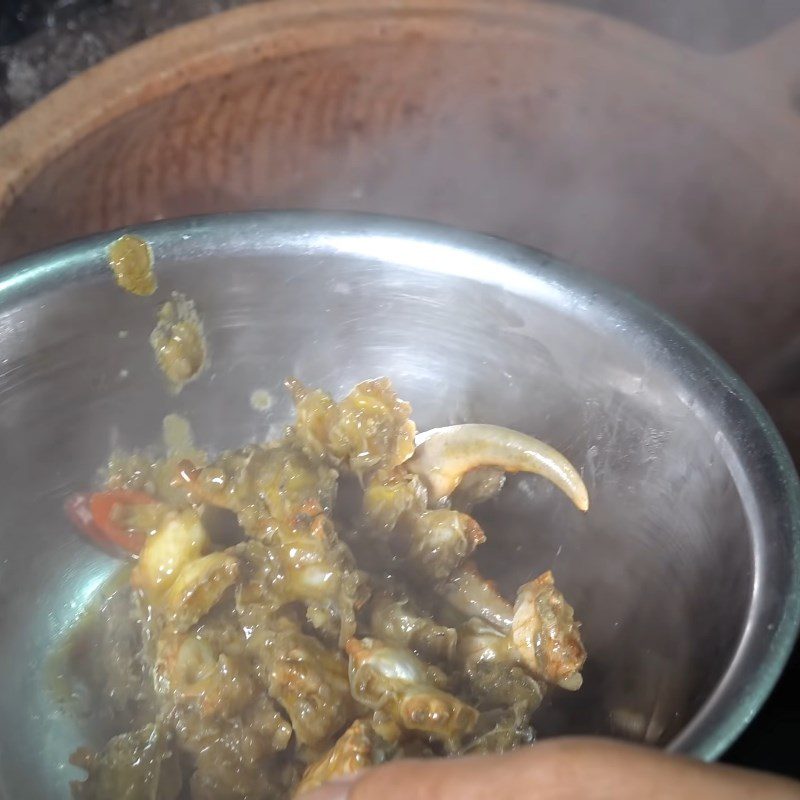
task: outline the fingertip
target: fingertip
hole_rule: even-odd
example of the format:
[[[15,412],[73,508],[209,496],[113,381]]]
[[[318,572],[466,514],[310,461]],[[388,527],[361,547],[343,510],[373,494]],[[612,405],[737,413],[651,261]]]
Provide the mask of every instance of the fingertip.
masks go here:
[[[361,772],[343,778],[339,778],[329,781],[314,789],[299,795],[297,800],[346,800],[350,797],[352,788],[361,776]]]

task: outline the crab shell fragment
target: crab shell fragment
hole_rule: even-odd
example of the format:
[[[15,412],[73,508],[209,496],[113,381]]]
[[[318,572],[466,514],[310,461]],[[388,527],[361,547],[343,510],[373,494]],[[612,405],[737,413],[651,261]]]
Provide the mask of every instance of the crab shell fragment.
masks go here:
[[[387,646],[377,639],[367,638],[360,640],[354,638],[347,641],[346,650],[350,658],[349,669],[352,694],[361,703],[377,711],[388,713],[402,730],[418,732],[439,739],[446,745],[457,743],[462,736],[473,729],[478,719],[478,711],[439,687],[447,682],[443,672],[424,663],[408,650]]]
[[[555,585],[552,572],[547,571],[536,579],[519,588],[512,625],[512,637],[525,665],[533,674],[570,691],[578,690],[582,684],[581,669],[586,659],[586,653],[579,634],[579,624],[574,621],[574,612]]]
[[[375,764],[376,736],[368,720],[356,719],[346,730],[329,750],[307,768],[295,791],[295,796],[312,790],[331,780],[342,779]]]

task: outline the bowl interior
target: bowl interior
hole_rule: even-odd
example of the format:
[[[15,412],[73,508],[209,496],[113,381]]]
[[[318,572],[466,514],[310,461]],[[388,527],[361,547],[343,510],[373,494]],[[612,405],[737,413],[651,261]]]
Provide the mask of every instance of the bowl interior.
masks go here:
[[[795,555],[790,516],[794,480],[757,411],[705,354],[658,317],[525,249],[425,226],[365,219],[281,215],[202,220],[147,228],[157,256],[158,292],[154,298],[135,298],[117,288],[103,260],[108,237],[27,262],[23,271],[0,273],[0,469],[3,480],[0,534],[0,785],[11,798],[67,797],[68,753],[97,734],[91,716],[76,719],[47,686],[46,657],[101,581],[117,564],[86,545],[72,532],[61,511],[65,495],[90,483],[114,446],[139,447],[159,441],[164,415],[179,412],[189,420],[201,447],[225,448],[279,434],[292,412],[280,382],[290,374],[340,394],[364,378],[388,375],[401,396],[412,402],[419,428],[468,421],[499,423],[538,435],[567,454],[582,470],[593,504],[585,516],[539,478],[513,478],[498,500],[479,511],[490,540],[480,558],[485,571],[509,589],[549,568],[580,618],[588,652],[584,687],[579,693],[554,692],[535,720],[540,736],[565,732],[621,736],[705,755],[719,751],[754,711],[783,659]],[[147,341],[159,304],[175,289],[196,300],[210,342],[211,368],[177,397],[168,395]],[[249,399],[256,388],[268,390],[274,402],[266,412],[253,410]]]
[[[728,70],[612,20],[559,5],[508,0],[406,0],[330,0],[322,13],[317,2],[273,0],[210,19],[136,48],[108,62],[38,108],[37,117],[0,135],[0,175],[10,175],[0,187],[0,261],[74,238],[133,224],[188,215],[268,208],[310,208],[373,211],[431,219],[535,245],[619,283],[675,314],[752,380],[797,335],[800,306],[791,286],[800,254],[800,170],[795,117],[754,103],[747,80],[732,85]]]

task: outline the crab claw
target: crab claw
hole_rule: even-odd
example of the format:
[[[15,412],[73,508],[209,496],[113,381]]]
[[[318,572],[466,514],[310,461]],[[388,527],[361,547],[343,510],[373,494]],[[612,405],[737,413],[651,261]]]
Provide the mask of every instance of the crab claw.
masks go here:
[[[416,448],[414,455],[407,463],[408,470],[420,476],[428,488],[430,502],[437,503],[449,497],[469,471],[482,467],[498,467],[507,472],[529,472],[546,478],[565,493],[580,511],[588,511],[589,501],[586,486],[576,469],[561,453],[538,439],[510,429],[486,424],[464,424],[434,429],[418,434],[415,440]]]

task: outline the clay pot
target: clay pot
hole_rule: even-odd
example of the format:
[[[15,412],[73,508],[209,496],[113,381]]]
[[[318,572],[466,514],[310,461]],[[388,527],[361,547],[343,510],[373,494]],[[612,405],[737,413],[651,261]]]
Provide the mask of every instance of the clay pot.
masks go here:
[[[700,56],[622,23],[565,7],[508,0],[281,0],[246,7],[179,28],[130,49],[78,77],[0,130],[0,258],[4,259],[86,233],[164,217],[248,208],[314,207],[359,209],[431,218],[528,242],[625,285],[682,319],[722,353],[766,397],[773,412],[786,423],[797,388],[785,388],[800,330],[800,117],[791,104],[792,81],[800,78],[800,25],[795,24],[756,46],[725,57]]]

